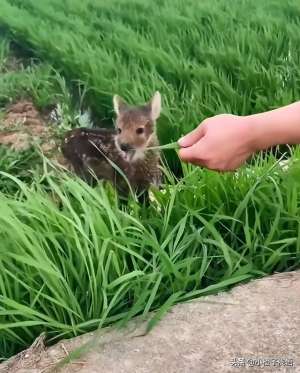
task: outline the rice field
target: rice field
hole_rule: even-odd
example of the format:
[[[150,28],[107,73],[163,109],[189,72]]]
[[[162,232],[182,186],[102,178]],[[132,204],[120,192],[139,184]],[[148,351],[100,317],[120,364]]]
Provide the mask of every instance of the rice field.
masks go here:
[[[164,189],[152,191],[152,203],[148,206],[137,203],[133,197],[123,203],[111,187],[100,184],[94,189],[53,164],[34,147],[24,151],[17,151],[0,145],[0,359],[4,359],[25,348],[41,333],[45,331],[49,343],[109,325],[122,325],[137,314],[148,318],[150,311],[158,311],[159,317],[176,303],[225,290],[236,284],[271,273],[299,268],[300,259],[299,217],[300,197],[299,148],[289,149],[290,167],[282,170],[277,152],[260,154],[236,173],[222,174],[181,164],[173,147],[166,145],[164,151],[166,159]],[[131,103],[145,102],[158,89],[163,98],[163,112],[158,124],[158,133],[162,146],[174,142],[208,116],[226,112],[243,115],[271,109],[298,100],[300,96],[299,41],[300,6],[297,1],[213,0],[113,0],[109,2],[102,0],[45,0],[39,3],[32,0],[0,0],[0,132],[7,105],[29,97],[41,112],[54,105],[60,105],[62,119],[54,131],[59,137],[67,129],[85,123],[87,111],[95,126],[113,126],[112,94],[118,93]],[[149,328],[156,324],[158,315],[149,322]]]

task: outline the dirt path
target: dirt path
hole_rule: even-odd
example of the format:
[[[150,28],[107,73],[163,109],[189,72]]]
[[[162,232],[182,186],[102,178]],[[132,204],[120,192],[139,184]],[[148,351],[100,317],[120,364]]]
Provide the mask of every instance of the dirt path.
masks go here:
[[[279,274],[236,287],[231,292],[205,297],[195,301],[175,306],[154,330],[145,336],[141,336],[146,326],[136,321],[132,322],[125,331],[115,331],[108,328],[105,335],[91,333],[75,339],[61,342],[48,349],[41,348],[42,340],[38,340],[35,347],[2,367],[1,372],[35,373],[52,372],[57,363],[70,354],[73,349],[88,343],[86,351],[82,350],[72,362],[64,366],[60,371],[69,373],[80,372],[89,373],[93,372],[130,373],[141,372],[145,373],[156,372],[168,373],[189,372],[202,373],[225,372],[300,372],[300,272]]]

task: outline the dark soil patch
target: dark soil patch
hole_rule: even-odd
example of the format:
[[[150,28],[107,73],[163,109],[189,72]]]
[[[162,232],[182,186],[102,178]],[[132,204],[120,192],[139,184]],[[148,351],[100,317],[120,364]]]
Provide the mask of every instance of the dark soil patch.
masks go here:
[[[51,159],[58,160],[60,157],[59,140],[54,130],[53,126],[49,122],[48,115],[40,112],[38,110],[30,100],[23,100],[9,106],[5,111],[2,119],[0,119],[0,145],[4,145],[9,147],[16,151],[23,151],[28,149],[33,145],[39,145],[44,155]]]

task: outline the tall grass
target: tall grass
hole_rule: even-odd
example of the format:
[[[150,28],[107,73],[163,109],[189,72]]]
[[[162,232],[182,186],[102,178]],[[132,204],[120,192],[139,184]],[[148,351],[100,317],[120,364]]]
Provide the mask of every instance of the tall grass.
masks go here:
[[[137,314],[147,315],[151,310],[163,310],[174,303],[216,292],[252,278],[276,271],[289,270],[299,266],[300,250],[299,227],[300,192],[299,187],[299,149],[294,150],[292,166],[286,171],[282,170],[272,155],[257,157],[249,169],[245,167],[235,173],[223,175],[180,164],[174,150],[165,150],[171,165],[183,168],[183,177],[179,179],[167,168],[165,190],[153,190],[154,199],[148,207],[137,204],[133,199],[122,205],[113,189],[101,184],[93,189],[82,182],[45,164],[38,170],[34,168],[36,153],[17,154],[0,148],[0,358],[4,358],[27,346],[41,331],[46,331],[49,341],[72,336],[117,322],[123,323]],[[299,35],[300,7],[296,1],[269,0],[265,3],[252,0],[215,0],[211,1],[181,0],[84,0],[45,0],[41,3],[31,0],[0,0],[0,26],[22,49],[41,59],[42,63],[15,71],[5,70],[9,47],[7,41],[0,42],[0,105],[29,94],[40,107],[62,100],[69,107],[73,102],[68,88],[77,84],[83,105],[91,107],[96,117],[112,121],[112,94],[118,93],[134,104],[146,100],[158,89],[164,97],[164,109],[158,130],[162,144],[173,142],[207,116],[223,112],[248,114],[288,103],[299,98]]]
[[[298,163],[285,173],[269,159],[250,171],[243,168],[238,174],[222,175],[198,169],[185,170],[185,177],[177,184],[170,174],[169,183],[163,191],[154,190],[155,199],[149,208],[136,204],[133,200],[121,206],[113,189],[99,185],[95,190],[76,179],[50,170],[29,186],[9,174],[1,172],[1,180],[16,183],[18,190],[17,199],[0,193],[1,248],[0,253],[0,336],[1,356],[7,356],[26,346],[42,331],[46,331],[49,340],[76,335],[112,323],[125,321],[138,314],[147,315],[150,310],[157,309],[167,302],[173,303],[216,292],[234,284],[275,271],[282,271],[299,265],[300,253],[299,228],[300,186],[293,181],[300,176]]]
[[[300,38],[298,34],[300,7],[296,0],[291,0],[284,4],[279,0],[269,0],[265,3],[252,0],[234,1],[187,1],[177,0],[155,1],[151,0],[93,1],[67,0],[63,2],[56,0],[45,0],[41,3],[31,0],[25,2],[18,0],[1,0],[0,25],[11,32],[15,39],[58,68],[70,79],[79,80],[88,88],[87,102],[99,116],[112,118],[111,96],[115,93],[123,94],[130,102],[141,102],[152,95],[157,88],[163,93],[165,107],[159,130],[161,141],[165,143],[177,140],[179,136],[191,129],[205,117],[224,112],[243,114],[264,110],[299,99],[299,55],[297,47]]]

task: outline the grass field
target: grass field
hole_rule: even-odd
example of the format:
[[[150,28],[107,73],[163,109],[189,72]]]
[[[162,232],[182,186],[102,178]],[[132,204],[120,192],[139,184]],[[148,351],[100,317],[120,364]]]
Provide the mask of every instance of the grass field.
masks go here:
[[[300,218],[299,149],[292,150],[290,168],[284,172],[273,155],[258,155],[249,167],[244,167],[234,174],[220,174],[180,164],[174,150],[165,152],[169,167],[165,169],[167,182],[164,191],[153,191],[156,200],[148,207],[137,204],[133,199],[122,205],[114,191],[106,186],[100,185],[93,189],[59,169],[54,168],[33,149],[21,153],[0,146],[0,358],[4,359],[29,345],[41,332],[46,331],[50,342],[111,324],[124,323],[135,315],[148,315],[149,311],[159,310],[149,327],[173,304],[228,288],[235,284],[276,271],[290,270],[300,266]],[[268,0],[263,3],[255,0],[216,0],[212,1],[180,0],[96,0],[45,0],[39,3],[33,0],[0,0],[0,124],[7,104],[29,96],[40,110],[59,103],[63,109],[63,121],[59,133],[76,123],[78,111],[90,109],[95,124],[112,125],[112,95],[118,93],[132,103],[143,102],[159,89],[163,97],[163,114],[158,126],[160,140],[163,144],[177,140],[205,117],[224,112],[247,114],[269,109],[298,100],[300,96],[300,64],[299,41],[300,6],[297,1]]]

